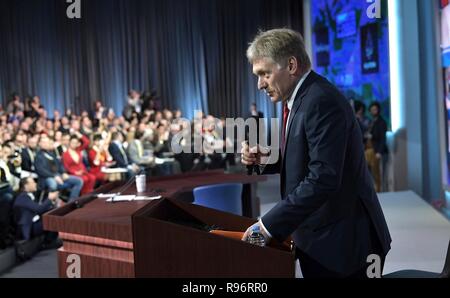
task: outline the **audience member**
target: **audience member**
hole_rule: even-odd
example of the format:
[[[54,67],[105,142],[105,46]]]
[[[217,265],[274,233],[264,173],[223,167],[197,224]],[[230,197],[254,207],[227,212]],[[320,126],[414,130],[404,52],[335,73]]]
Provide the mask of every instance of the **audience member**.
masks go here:
[[[78,198],[83,185],[83,180],[78,177],[68,175],[62,164],[61,160],[56,157],[52,142],[47,136],[43,135],[40,139],[39,144],[40,149],[36,156],[35,165],[36,171],[39,176],[39,184],[43,190],[48,187],[49,191],[64,190],[70,191],[69,199],[72,200]]]

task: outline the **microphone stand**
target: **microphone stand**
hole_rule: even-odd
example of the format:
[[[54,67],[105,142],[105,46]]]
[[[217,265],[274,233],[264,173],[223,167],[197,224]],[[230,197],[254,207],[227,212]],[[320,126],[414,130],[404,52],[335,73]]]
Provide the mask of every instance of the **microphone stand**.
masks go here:
[[[128,180],[119,190],[111,199],[111,203],[115,203],[115,199],[118,195],[119,196],[130,187],[135,180],[135,175],[132,176],[132,177],[128,179]]]

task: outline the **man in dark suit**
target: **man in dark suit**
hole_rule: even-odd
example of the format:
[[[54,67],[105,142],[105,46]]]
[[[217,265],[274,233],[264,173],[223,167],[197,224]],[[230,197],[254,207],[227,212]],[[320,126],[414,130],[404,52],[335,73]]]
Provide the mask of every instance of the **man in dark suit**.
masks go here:
[[[140,170],[139,166],[129,161],[129,158],[124,147],[123,148],[123,143],[124,139],[122,133],[118,132],[114,132],[112,135],[112,141],[108,149],[114,161],[116,162],[115,167],[119,168],[123,168],[128,170],[127,176],[130,177],[135,174],[139,172]]]
[[[44,200],[41,204],[35,201],[35,193],[37,190],[37,185],[33,178],[29,177],[21,180],[20,185],[20,193],[15,200],[13,206],[15,213],[16,222],[19,232],[19,238],[22,240],[27,240],[44,234],[42,219],[42,215],[48,211],[54,208],[56,200],[58,199],[58,192],[49,193],[48,199]]]
[[[61,160],[55,156],[53,142],[47,137],[49,136],[41,135],[39,142],[40,149],[37,153],[35,161],[35,170],[39,177],[39,185],[43,190],[47,189],[52,192],[59,190],[59,191],[64,190],[70,191],[69,199],[73,200],[79,197],[83,184],[83,180],[76,176],[68,175],[62,164]]]
[[[370,169],[374,178],[376,190],[379,192],[387,190],[386,173],[386,166],[388,158],[388,149],[386,141],[387,124],[381,114],[381,106],[379,102],[372,102],[369,109],[372,119],[368,128],[368,137],[370,141],[371,147],[373,154],[366,155],[366,159],[368,160]]]
[[[109,152],[116,163],[116,166],[120,168],[126,168],[130,165],[127,154],[123,146],[123,140],[124,142],[123,135],[119,132],[114,132],[112,135],[112,141],[110,145],[109,146]]]
[[[29,137],[27,142],[27,146],[24,147],[21,152],[22,162],[22,169],[26,171],[34,173],[35,171],[35,167],[34,163],[36,155],[36,151],[39,139],[39,135],[34,135]]]
[[[258,81],[258,89],[266,91],[272,102],[283,102],[283,124],[281,134],[280,154],[277,160],[263,166],[262,174],[281,173],[281,201],[258,222],[247,230],[243,240],[251,231],[259,230],[269,242],[272,238],[281,242],[292,236],[304,277],[346,277],[367,278],[368,258],[373,254],[377,254],[381,272],[384,259],[390,248],[391,239],[385,219],[372,184],[364,154],[361,132],[350,105],[341,93],[325,79],[311,70],[311,63],[304,47],[303,39],[299,33],[288,29],[278,29],[259,33],[246,52]],[[262,154],[258,148],[243,147],[242,162],[249,166],[261,165]]]

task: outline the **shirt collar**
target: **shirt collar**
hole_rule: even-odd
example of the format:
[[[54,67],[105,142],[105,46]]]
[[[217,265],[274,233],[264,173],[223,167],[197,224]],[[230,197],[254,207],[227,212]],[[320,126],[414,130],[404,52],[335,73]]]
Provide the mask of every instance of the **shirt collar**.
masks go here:
[[[302,78],[299,81],[295,89],[287,103],[288,109],[291,110],[293,106],[295,99],[300,88],[306,79],[307,77],[311,72],[311,70],[310,70],[305,74],[304,74]]]

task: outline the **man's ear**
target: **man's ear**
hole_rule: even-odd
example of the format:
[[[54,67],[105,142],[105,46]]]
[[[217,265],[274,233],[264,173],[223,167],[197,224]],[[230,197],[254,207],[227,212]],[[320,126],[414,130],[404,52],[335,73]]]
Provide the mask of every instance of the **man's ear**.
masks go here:
[[[290,57],[288,60],[288,70],[290,73],[292,75],[298,72],[298,62],[296,58],[294,57]]]

